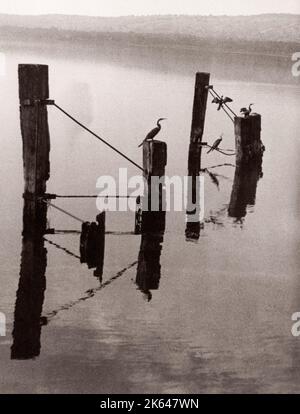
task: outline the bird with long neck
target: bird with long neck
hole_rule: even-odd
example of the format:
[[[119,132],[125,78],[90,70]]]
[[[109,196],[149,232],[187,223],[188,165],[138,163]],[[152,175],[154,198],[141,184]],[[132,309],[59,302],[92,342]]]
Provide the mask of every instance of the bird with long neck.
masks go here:
[[[144,142],[151,141],[155,138],[155,136],[159,133],[161,129],[161,126],[160,122],[167,119],[165,118],[159,118],[157,122],[157,126],[150,131],[147,135],[143,141],[138,147],[140,147],[142,146]]]
[[[252,111],[252,106],[255,104],[251,103],[248,108],[241,108],[240,112],[246,117],[249,117]]]

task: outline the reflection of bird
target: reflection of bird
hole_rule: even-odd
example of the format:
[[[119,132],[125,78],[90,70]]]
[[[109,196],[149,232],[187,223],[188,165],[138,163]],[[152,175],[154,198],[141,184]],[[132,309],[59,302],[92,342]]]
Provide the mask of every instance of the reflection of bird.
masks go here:
[[[207,154],[217,149],[222,141],[223,135],[221,135],[220,138],[219,138],[215,141],[211,147],[207,152]]]
[[[255,104],[251,103],[248,108],[245,107],[241,108],[240,112],[246,117],[247,117],[251,114],[252,110],[252,106]]]
[[[206,171],[211,179],[211,180],[213,183],[214,184],[215,184],[219,191],[219,180],[218,180],[216,175],[212,173],[207,169]]]
[[[163,120],[167,119],[165,118],[159,118],[157,122],[157,127],[156,127],[149,132],[146,137],[143,141],[138,147],[140,147],[142,146],[144,142],[148,141],[153,140],[156,135],[160,132],[161,128],[160,122]]]
[[[231,98],[227,97],[224,98],[222,94],[221,98],[215,97],[212,101],[212,103],[218,104],[218,108],[217,109],[218,111],[222,108],[224,104],[231,102],[233,102],[233,100]]]

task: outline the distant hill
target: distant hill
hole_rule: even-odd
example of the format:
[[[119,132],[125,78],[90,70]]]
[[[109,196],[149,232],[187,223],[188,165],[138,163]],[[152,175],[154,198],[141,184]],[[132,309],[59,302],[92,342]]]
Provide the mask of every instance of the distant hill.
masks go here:
[[[28,28],[53,29],[73,31],[94,32],[109,32],[151,34],[160,34],[194,36],[201,38],[246,40],[255,41],[265,41],[300,42],[300,15],[282,14],[269,14],[250,16],[199,16],[175,15],[112,17],[98,17],[55,15],[27,16],[21,16],[0,14],[0,27],[7,26]]]
[[[202,16],[172,15],[144,16],[110,17],[98,17],[59,15],[22,16],[0,14],[0,42],[14,40],[29,41],[33,39],[45,41],[56,40],[79,41],[90,42],[96,45],[99,40],[135,43],[145,45],[150,44],[154,45],[160,39],[165,46],[169,45],[186,47],[191,46],[216,47],[220,50],[225,47],[227,51],[244,51],[270,53],[298,51],[295,47],[300,44],[300,15],[282,14],[268,14],[249,16]]]

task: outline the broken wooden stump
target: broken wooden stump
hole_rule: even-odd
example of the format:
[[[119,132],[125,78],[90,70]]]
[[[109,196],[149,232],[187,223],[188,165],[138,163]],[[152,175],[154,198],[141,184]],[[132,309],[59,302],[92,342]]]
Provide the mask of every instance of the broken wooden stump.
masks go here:
[[[165,169],[167,162],[167,146],[165,142],[155,140],[150,141],[145,141],[143,144],[143,160],[144,176],[146,187],[142,202],[142,224],[141,229],[142,233],[153,233],[164,232],[165,228],[166,205],[164,183]]]
[[[263,144],[261,140],[261,115],[253,113],[248,116],[244,117],[236,117],[234,121],[235,136],[236,150],[236,164],[254,162],[260,161],[262,159],[263,153],[265,149]]]

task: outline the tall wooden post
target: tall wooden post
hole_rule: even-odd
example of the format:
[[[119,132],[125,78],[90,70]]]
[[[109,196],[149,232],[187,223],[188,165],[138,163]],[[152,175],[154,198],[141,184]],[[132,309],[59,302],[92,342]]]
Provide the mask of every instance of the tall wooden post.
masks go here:
[[[143,200],[142,223],[142,233],[150,233],[163,232],[165,229],[165,194],[164,185],[165,167],[167,163],[167,146],[165,142],[155,140],[143,142],[143,159],[144,177],[146,185],[146,193]]]
[[[40,352],[41,318],[46,282],[45,274],[47,262],[47,251],[44,246],[44,236],[47,220],[47,205],[40,202],[38,197],[43,195],[46,190],[46,182],[49,177],[49,161],[50,143],[46,102],[49,97],[48,78],[48,66],[44,65],[20,64],[18,68],[19,82],[20,116],[21,130],[23,146],[24,188],[23,235],[22,255],[19,285],[17,294],[13,335],[14,341],[11,350],[11,359],[27,359],[37,357]]]
[[[199,178],[201,167],[201,159],[202,139],[204,130],[206,110],[207,105],[208,89],[211,74],[198,72],[196,74],[194,98],[192,121],[188,160],[188,176],[191,181],[189,188],[187,210],[187,219],[186,234],[187,238],[195,238],[199,237],[200,225],[199,221],[196,219],[197,209],[195,206],[199,201]]]
[[[43,195],[46,190],[46,182],[49,177],[50,167],[49,163],[50,143],[48,124],[48,119],[46,102],[49,97],[48,74],[48,65],[20,64],[18,68],[19,82],[20,116],[23,145],[24,178],[25,182],[24,193],[37,196]]]
[[[235,117],[235,130],[236,152],[236,164],[246,163],[254,161],[258,161],[262,159],[264,147],[261,141],[261,115],[254,113],[249,116],[243,117]]]

